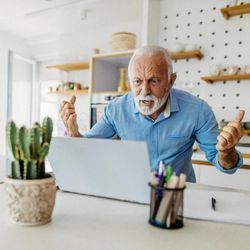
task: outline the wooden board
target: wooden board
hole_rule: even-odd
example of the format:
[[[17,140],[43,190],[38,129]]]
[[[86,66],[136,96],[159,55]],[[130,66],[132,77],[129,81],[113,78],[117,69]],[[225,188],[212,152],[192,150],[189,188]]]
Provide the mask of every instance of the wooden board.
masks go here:
[[[88,89],[86,90],[87,89],[84,89],[80,90],[74,90],[60,91],[56,91],[48,92],[48,94],[52,94],[63,95],[82,95],[86,94],[84,95],[88,94],[89,90]]]
[[[206,82],[211,84],[218,81],[224,81],[241,80],[250,80],[250,74],[245,74],[239,75],[235,74],[237,75],[229,75],[213,76],[207,76],[200,78],[205,81],[206,81]]]
[[[172,60],[187,59],[193,58],[197,58],[199,60],[204,56],[201,51],[197,50],[193,50],[195,51],[187,51],[179,52],[171,53],[171,56]]]
[[[57,69],[65,71],[70,71],[79,70],[88,69],[89,67],[89,62],[81,62],[77,63],[73,63],[58,65],[51,66],[47,66],[47,68],[52,69]]]
[[[227,20],[232,16],[234,16],[239,15],[246,14],[250,13],[250,3],[245,3],[247,4],[238,5],[230,7],[223,8],[222,7],[221,12],[226,20]]]

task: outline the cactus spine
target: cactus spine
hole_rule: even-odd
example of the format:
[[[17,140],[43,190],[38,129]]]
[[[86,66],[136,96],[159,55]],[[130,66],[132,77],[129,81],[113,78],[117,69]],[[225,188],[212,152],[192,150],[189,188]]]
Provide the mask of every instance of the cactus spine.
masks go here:
[[[32,128],[28,129],[23,125],[19,130],[13,121],[10,121],[7,125],[7,138],[8,144],[14,159],[11,163],[11,177],[15,179],[38,179],[46,177],[45,172],[45,158],[49,152],[49,148],[52,135],[53,128],[53,124],[51,118],[48,117],[44,118],[42,128],[39,123],[35,123]]]

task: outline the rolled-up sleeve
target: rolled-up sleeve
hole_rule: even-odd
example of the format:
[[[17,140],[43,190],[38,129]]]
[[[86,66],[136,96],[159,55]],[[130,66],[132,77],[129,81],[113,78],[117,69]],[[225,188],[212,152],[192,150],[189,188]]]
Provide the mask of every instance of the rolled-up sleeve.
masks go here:
[[[199,118],[197,122],[197,126],[195,134],[196,140],[198,143],[201,150],[205,152],[207,160],[211,162],[217,169],[224,173],[231,174],[235,173],[237,169],[239,169],[243,164],[243,159],[241,153],[237,151],[238,155],[239,155],[239,159],[236,165],[231,167],[230,169],[226,169],[222,167],[219,163],[218,158],[218,152],[216,148],[217,140],[217,136],[219,135],[219,131],[217,122],[213,112],[210,107],[206,102],[201,102],[201,105],[199,114]]]

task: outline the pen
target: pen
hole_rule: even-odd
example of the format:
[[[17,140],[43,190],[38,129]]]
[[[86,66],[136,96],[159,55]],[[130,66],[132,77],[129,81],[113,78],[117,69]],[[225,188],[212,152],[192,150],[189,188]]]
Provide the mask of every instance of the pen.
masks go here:
[[[212,209],[215,211],[216,209],[216,199],[212,197],[211,200]]]

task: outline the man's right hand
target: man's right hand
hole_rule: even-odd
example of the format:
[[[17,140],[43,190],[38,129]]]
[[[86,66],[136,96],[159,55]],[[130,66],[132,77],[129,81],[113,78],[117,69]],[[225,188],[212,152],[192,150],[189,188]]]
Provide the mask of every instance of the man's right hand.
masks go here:
[[[71,137],[80,137],[81,135],[79,132],[79,128],[77,122],[77,116],[75,110],[75,105],[76,97],[74,96],[72,96],[69,102],[65,101],[62,102],[60,109],[60,114],[62,121],[63,119],[64,124],[67,129],[68,135]]]

